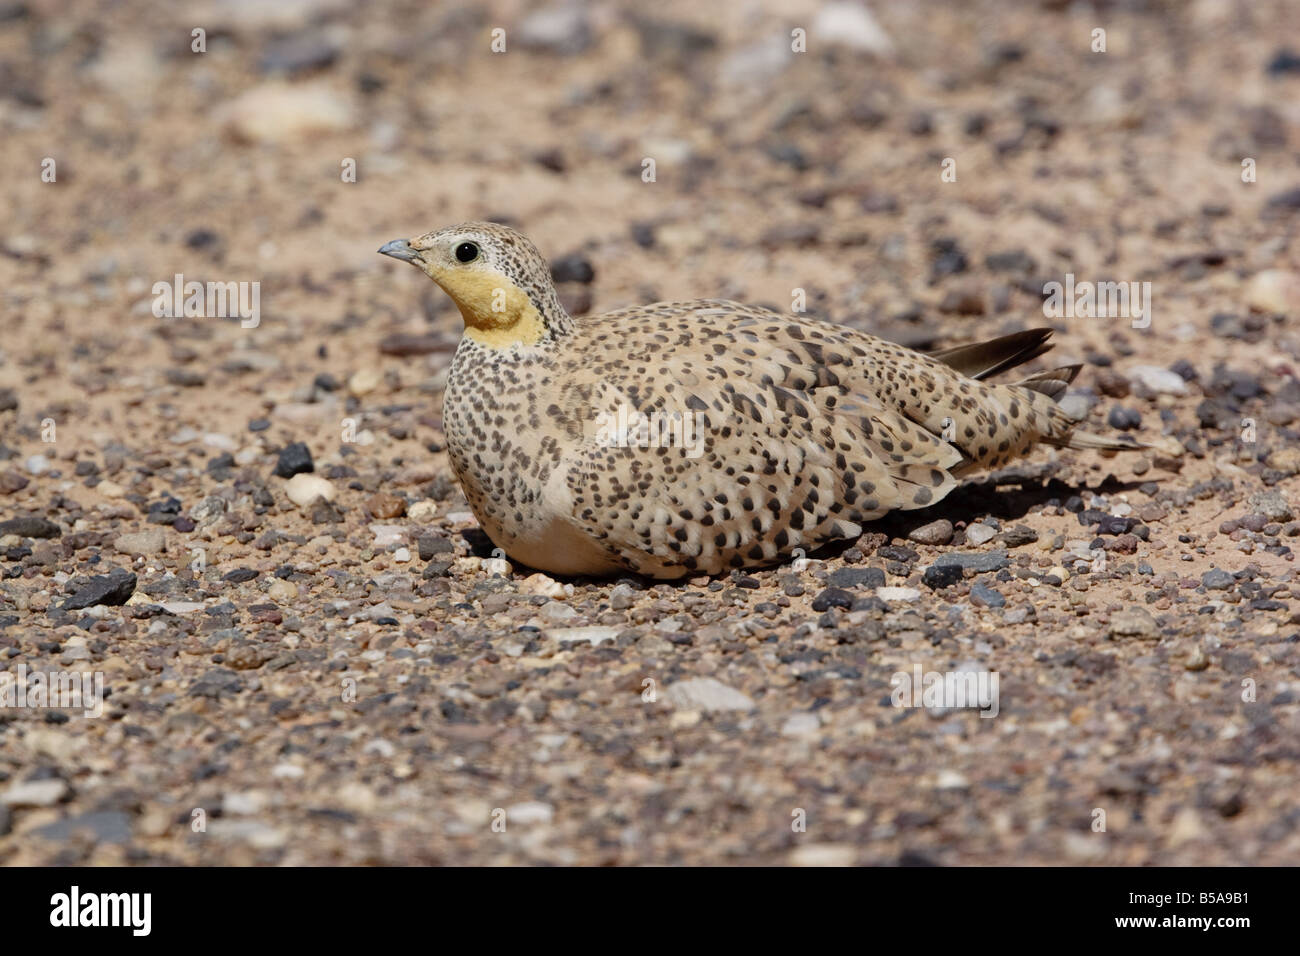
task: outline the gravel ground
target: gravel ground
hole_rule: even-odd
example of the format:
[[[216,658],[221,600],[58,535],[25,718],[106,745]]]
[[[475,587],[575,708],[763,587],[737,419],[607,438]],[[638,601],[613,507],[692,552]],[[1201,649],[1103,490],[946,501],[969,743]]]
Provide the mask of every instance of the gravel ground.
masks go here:
[[[854,4],[749,2],[726,14],[684,1],[532,7],[521,4],[0,2],[0,206],[0,655],[9,674],[84,670],[104,677],[103,714],[8,704],[0,712],[0,861],[19,864],[1192,864],[1300,863],[1300,615],[1292,549],[1300,535],[1300,337],[1300,10],[1287,1],[876,3],[873,22]],[[374,252],[381,243],[474,217],[515,224],[549,255],[573,313],[669,298],[731,297],[788,311],[799,288],[812,312],[926,349],[1044,324],[1058,329],[1052,363],[1087,363],[1067,400],[1099,431],[1125,430],[1156,448],[1122,456],[1043,450],[1008,472],[975,478],[936,507],[883,521],[858,541],[773,570],[679,583],[555,580],[495,558],[450,473],[439,411],[460,317],[431,282]],[[1043,314],[1044,284],[1081,281],[1150,282],[1150,321]],[[997,672],[997,711],[893,706],[895,673]],[[154,284],[184,280],[261,283],[257,316],[156,318]]]

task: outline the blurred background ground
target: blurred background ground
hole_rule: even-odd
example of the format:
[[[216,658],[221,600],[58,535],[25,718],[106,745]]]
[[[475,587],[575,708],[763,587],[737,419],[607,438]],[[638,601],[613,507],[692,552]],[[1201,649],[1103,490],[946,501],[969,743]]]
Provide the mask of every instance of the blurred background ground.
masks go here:
[[[8,668],[100,670],[111,692],[103,718],[29,709],[0,711],[0,859],[8,863],[1296,863],[1300,853],[1296,734],[1300,721],[1294,569],[1300,295],[1300,8],[1284,0],[1096,3],[637,3],[3,2],[0,12],[0,490],[0,650]],[[574,314],[666,298],[730,297],[786,310],[802,288],[811,312],[923,348],[1044,324],[1058,329],[1053,363],[1089,363],[1068,400],[1107,427],[1186,449],[1117,458],[1053,451],[810,563],[710,582],[560,582],[494,564],[449,470],[440,427],[441,391],[461,320],[431,282],[374,252],[385,241],[480,217],[515,224],[549,256]],[[917,665],[999,671],[1000,716],[891,708],[890,675]],[[1115,318],[1044,318],[1043,286],[1070,273],[1081,280],[1150,281],[1154,303],[1149,329]],[[260,321],[154,318],[152,285],[185,280],[260,283]],[[307,467],[302,442],[333,504],[298,507],[284,476]],[[923,574],[945,552],[976,555],[956,584]]]

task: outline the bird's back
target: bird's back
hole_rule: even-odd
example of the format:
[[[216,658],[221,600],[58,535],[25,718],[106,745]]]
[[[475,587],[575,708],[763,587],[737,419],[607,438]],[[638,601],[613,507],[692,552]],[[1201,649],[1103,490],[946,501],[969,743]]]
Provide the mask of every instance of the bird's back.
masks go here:
[[[1072,424],[1046,392],[1031,386],[986,385],[941,360],[845,327],[725,301],[663,302],[576,320],[574,334],[558,354],[551,396],[567,439],[568,485],[579,524],[620,554],[648,555],[635,569],[665,577],[695,569],[713,572],[766,560],[861,533],[861,524],[893,510],[927,506],[949,493],[963,469],[1001,465],[1042,439],[1064,440]]]

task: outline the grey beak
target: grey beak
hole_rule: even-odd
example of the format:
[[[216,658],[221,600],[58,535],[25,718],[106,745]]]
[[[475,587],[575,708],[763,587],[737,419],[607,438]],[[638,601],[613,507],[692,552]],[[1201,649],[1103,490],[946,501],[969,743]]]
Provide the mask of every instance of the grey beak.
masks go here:
[[[420,257],[418,252],[410,247],[406,239],[398,239],[387,242],[379,248],[378,252],[403,261],[418,261]]]

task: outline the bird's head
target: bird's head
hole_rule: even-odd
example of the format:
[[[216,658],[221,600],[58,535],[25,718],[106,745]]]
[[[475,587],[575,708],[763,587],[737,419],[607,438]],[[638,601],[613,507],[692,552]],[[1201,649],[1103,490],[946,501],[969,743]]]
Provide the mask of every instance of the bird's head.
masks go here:
[[[392,240],[377,251],[413,264],[436,282],[458,306],[466,324],[466,335],[481,344],[495,348],[538,345],[544,338],[556,338],[571,329],[571,320],[558,301],[548,265],[531,241],[512,229],[492,222],[469,222],[436,231],[408,240]]]

